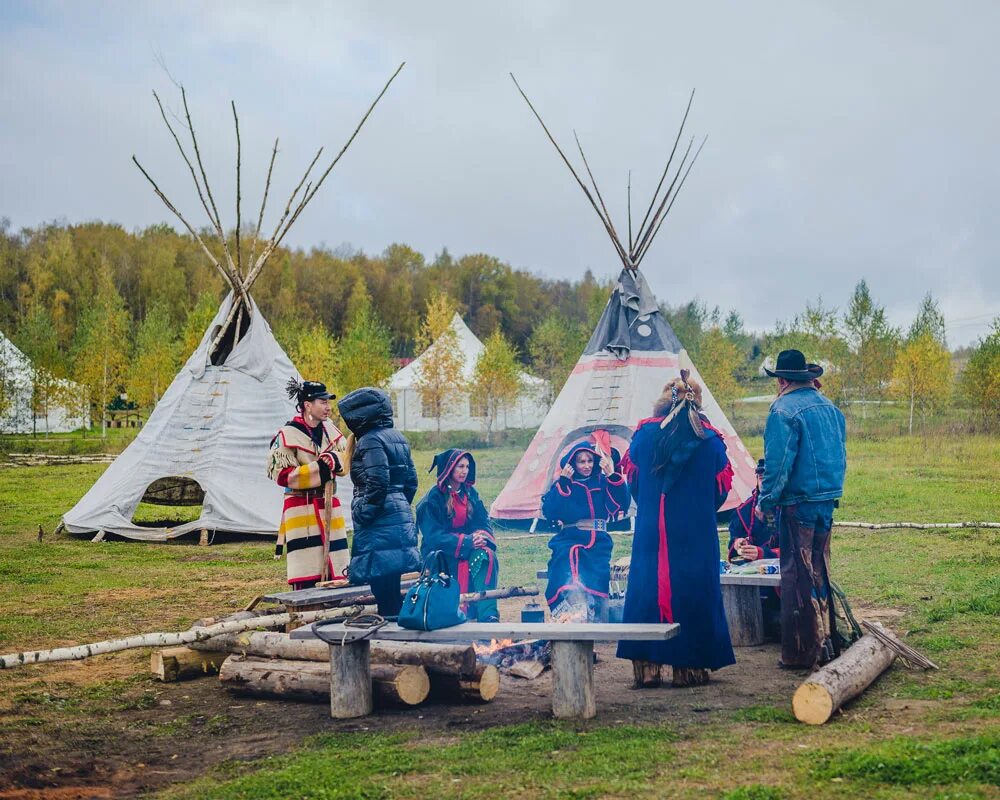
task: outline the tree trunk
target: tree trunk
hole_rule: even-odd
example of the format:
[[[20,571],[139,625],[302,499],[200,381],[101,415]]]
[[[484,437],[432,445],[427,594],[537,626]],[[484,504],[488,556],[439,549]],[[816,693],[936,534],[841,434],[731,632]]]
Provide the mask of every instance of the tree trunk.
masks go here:
[[[229,654],[225,651],[197,650],[181,646],[154,651],[151,655],[150,668],[153,675],[163,682],[171,682],[216,674]]]
[[[595,716],[596,710],[593,670],[593,641],[553,641],[551,666],[553,671],[552,707],[555,718],[573,718],[588,719]]]
[[[434,674],[454,676],[471,675],[476,669],[475,651],[471,646],[413,642],[395,642],[371,640],[371,661],[375,664],[420,666]],[[197,650],[220,651],[249,656],[325,662],[329,662],[329,645],[319,640],[292,640],[286,633],[251,631],[221,635],[202,642],[192,643]]]
[[[909,407],[909,435],[912,436],[913,430],[914,405],[915,399],[915,389],[911,388],[910,402]]]
[[[491,702],[500,690],[500,674],[497,666],[481,664],[477,666],[472,674],[464,677],[447,676],[436,674],[432,675],[432,695],[443,702],[454,702],[459,701],[480,703]]]
[[[859,695],[881,675],[895,660],[897,654],[872,634],[866,634],[840,656],[809,676],[793,695],[792,704],[794,714],[799,721],[816,725],[825,723],[843,704]]]

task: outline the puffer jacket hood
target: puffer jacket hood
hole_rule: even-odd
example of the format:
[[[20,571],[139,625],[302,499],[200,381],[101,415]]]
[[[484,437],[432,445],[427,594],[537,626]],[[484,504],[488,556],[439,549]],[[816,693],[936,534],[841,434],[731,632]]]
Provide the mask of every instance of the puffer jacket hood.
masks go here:
[[[429,472],[437,469],[437,487],[444,492],[446,483],[458,462],[464,456],[469,458],[469,472],[465,483],[470,486],[475,484],[476,478],[476,462],[470,451],[453,448],[444,451],[434,456]]]
[[[364,387],[352,391],[338,402],[338,410],[348,428],[358,437],[371,430],[378,428],[391,428],[393,411],[390,398],[384,391],[371,387]]]

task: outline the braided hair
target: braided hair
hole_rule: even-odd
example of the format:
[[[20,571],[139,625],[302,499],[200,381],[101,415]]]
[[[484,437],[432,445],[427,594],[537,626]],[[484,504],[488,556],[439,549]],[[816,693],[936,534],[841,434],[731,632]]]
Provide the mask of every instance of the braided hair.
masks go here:
[[[705,436],[705,432],[700,415],[702,393],[700,384],[690,378],[690,370],[682,369],[679,378],[674,379],[666,385],[654,408],[654,414],[666,416],[661,423],[654,447],[653,472],[663,482],[662,491],[666,492],[678,477],[682,468]]]

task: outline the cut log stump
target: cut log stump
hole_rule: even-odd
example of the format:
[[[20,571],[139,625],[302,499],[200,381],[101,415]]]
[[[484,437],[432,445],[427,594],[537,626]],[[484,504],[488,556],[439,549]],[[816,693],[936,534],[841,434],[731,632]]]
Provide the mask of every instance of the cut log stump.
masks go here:
[[[895,660],[897,654],[873,635],[867,634],[857,641],[840,656],[809,676],[793,695],[792,704],[794,714],[799,721],[815,725],[823,724],[845,703],[859,695],[879,677]]]
[[[751,585],[737,585],[723,584],[721,587],[726,619],[730,633],[731,642],[734,647],[756,646],[764,643],[764,631],[763,612],[760,597],[760,587]]]
[[[150,668],[153,675],[163,682],[171,682],[201,677],[218,673],[221,666],[228,656],[228,652],[213,650],[197,650],[182,646],[177,646],[154,651],[151,655]]]
[[[340,719],[361,717],[371,714],[373,706],[373,696],[371,683],[370,642],[365,639],[338,645],[329,645],[329,658],[330,672],[329,689],[331,716]]]
[[[484,703],[491,702],[499,692],[500,684],[500,673],[495,665],[479,664],[468,674],[459,676],[436,673],[432,675],[432,696],[436,701],[450,703],[463,702],[474,703]]]

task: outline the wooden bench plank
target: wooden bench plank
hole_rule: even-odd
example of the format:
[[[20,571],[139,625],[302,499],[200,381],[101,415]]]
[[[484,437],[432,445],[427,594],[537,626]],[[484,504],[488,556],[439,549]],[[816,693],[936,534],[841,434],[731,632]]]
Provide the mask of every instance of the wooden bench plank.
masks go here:
[[[283,604],[291,610],[305,606],[321,607],[325,604],[347,601],[372,594],[371,587],[366,584],[348,586],[336,588],[315,588],[268,594],[263,597],[263,601]],[[416,583],[415,579],[401,581],[401,588],[405,589]]]
[[[727,573],[720,575],[720,584],[725,585],[752,586],[775,587],[779,587],[781,578],[780,574],[741,574]]]
[[[635,623],[625,624],[603,623],[528,623],[506,622],[490,623],[468,622],[456,626],[432,631],[420,631],[403,628],[392,622],[377,630],[373,637],[381,640],[400,641],[445,642],[497,639],[567,641],[666,640],[676,636],[680,626],[676,624],[655,624]],[[345,642],[349,643],[366,636],[368,631],[363,628],[345,628],[342,624],[323,626],[328,636],[346,636]],[[313,639],[318,638],[309,626],[290,632],[291,639]]]

